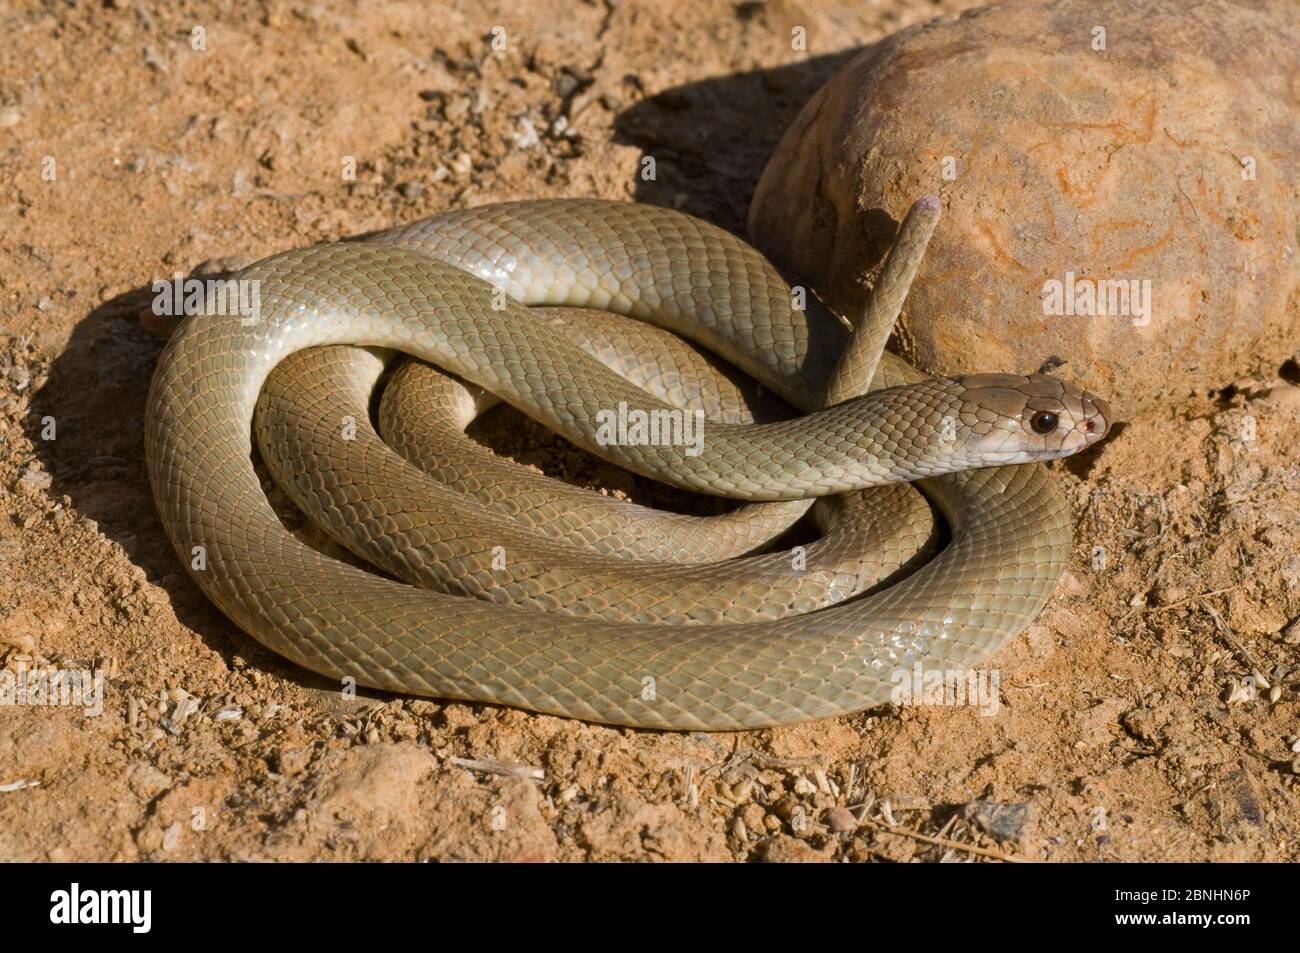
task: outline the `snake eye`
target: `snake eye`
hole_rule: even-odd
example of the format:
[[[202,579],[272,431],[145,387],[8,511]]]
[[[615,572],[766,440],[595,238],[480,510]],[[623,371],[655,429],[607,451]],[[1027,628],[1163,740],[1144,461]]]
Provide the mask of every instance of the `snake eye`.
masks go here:
[[[1056,430],[1059,422],[1058,414],[1044,411],[1034,414],[1030,421],[1030,425],[1034,432],[1044,435],[1049,434]]]

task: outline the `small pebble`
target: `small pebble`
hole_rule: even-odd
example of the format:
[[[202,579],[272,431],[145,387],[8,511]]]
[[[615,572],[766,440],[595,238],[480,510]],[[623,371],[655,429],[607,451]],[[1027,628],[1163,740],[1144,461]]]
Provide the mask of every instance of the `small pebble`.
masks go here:
[[[169,851],[175,848],[179,842],[182,828],[180,822],[176,822],[169,826],[163,833],[162,846],[162,850]]]
[[[465,177],[469,175],[473,167],[471,156],[466,152],[462,151],[450,161],[449,165],[453,173],[460,177]]]
[[[525,116],[520,119],[520,132],[515,135],[514,140],[516,146],[523,149],[532,148],[540,144],[540,140],[535,127],[529,118]]]
[[[1185,587],[1171,586],[1161,586],[1156,589],[1153,595],[1157,604],[1166,606],[1181,602],[1187,599],[1188,595],[1188,591]]]
[[[855,830],[858,826],[858,820],[848,809],[842,806],[834,806],[826,810],[825,819],[831,833],[843,833]]]
[[[31,493],[39,492],[48,489],[52,483],[52,476],[48,473],[37,469],[33,466],[28,468],[20,478],[18,482],[20,491]]]
[[[751,780],[742,780],[731,787],[729,792],[732,799],[738,804],[743,804],[749,801],[754,791],[754,782]]]

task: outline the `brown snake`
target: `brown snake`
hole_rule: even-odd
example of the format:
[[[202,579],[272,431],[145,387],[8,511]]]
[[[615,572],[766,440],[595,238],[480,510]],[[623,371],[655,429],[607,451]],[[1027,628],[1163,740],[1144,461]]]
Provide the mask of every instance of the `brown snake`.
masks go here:
[[[995,375],[930,380],[881,350],[937,214],[937,203],[919,203],[904,224],[858,333],[819,306],[792,307],[792,288],[758,253],[725,231],[663,208],[591,200],[549,200],[460,210],[353,242],[295,250],[255,263],[233,277],[259,283],[261,308],[255,319],[199,313],[182,324],[159,360],[147,406],[146,449],[155,500],[170,538],[205,594],[264,645],[311,669],[381,689],[510,705],[596,721],[644,727],[721,730],[787,723],[867,708],[888,700],[897,670],[966,668],[985,658],[1038,614],[1060,575],[1069,551],[1068,510],[1049,476],[1035,463],[1081,450],[1106,434],[1108,410],[1097,397],[1048,376]],[[433,476],[418,473],[370,432],[366,405],[383,361],[362,351],[295,351],[340,344],[405,351],[477,385],[608,460],[685,489],[761,502],[709,519],[665,516],[569,488],[548,501],[545,482],[501,473],[499,461],[477,459],[446,432],[432,451],[410,436],[394,441],[407,455],[432,459]],[[752,424],[741,399],[721,384],[683,384],[687,357],[653,394],[600,362],[618,341],[556,329],[575,313],[541,314],[524,305],[596,307],[652,323],[715,351],[804,414]],[[332,374],[327,385],[272,384],[257,422],[269,465],[299,504],[359,554],[430,589],[413,588],[325,556],[289,534],[266,501],[250,458],[253,414],[268,375],[292,354],[285,368]],[[651,413],[709,410],[695,447],[609,439],[608,416],[618,405]],[[787,552],[714,563],[753,550],[796,519],[816,496],[826,537],[806,547],[806,569]],[[949,522],[951,539],[934,560],[915,568],[929,535],[916,493],[898,481],[918,480]],[[478,392],[448,381],[434,386],[456,429],[471,415]],[[655,348],[651,328],[635,348]],[[626,372],[637,360],[610,360]]]

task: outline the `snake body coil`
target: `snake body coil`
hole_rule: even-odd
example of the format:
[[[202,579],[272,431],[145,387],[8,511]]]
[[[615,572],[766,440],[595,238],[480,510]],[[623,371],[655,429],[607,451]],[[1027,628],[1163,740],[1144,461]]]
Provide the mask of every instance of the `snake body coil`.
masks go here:
[[[362,685],[444,698],[484,701],[601,722],[660,728],[726,730],[780,724],[854,711],[889,700],[897,671],[970,667],[990,654],[1041,610],[1066,562],[1068,510],[1047,473],[1030,461],[1062,456],[1097,440],[1106,430],[1106,406],[1091,395],[1046,376],[929,380],[889,354],[855,388],[841,393],[852,372],[836,362],[850,341],[850,328],[819,308],[792,309],[790,288],[756,251],[721,230],[667,209],[585,200],[526,202],[459,211],[350,243],[323,245],[272,256],[234,277],[259,283],[257,320],[197,314],[182,325],[161,355],[146,409],[146,458],[157,505],[170,538],[202,589],[232,620],[274,651],[322,674],[353,677]],[[383,578],[321,554],[293,537],[271,511],[250,460],[253,417],[265,380],[290,354],[326,345],[395,348],[480,386],[581,445],[630,469],[684,487],[754,503],[719,519],[717,549],[681,517],[639,543],[603,525],[600,507],[564,523],[565,530],[504,546],[523,566],[502,581],[484,549],[529,527],[518,502],[459,471],[432,490],[479,520],[473,532],[442,528],[454,512],[429,517],[404,489],[403,462],[374,441],[340,449],[332,471],[309,468],[294,497],[332,530],[395,574],[409,569],[429,591]],[[602,441],[597,421],[601,412],[623,405],[664,413],[692,397],[657,397],[607,367],[524,305],[601,308],[664,327],[718,353],[804,413],[760,424],[708,419],[700,449]],[[743,570],[763,575],[760,597],[708,561],[759,545],[759,534],[746,535],[751,520],[783,528],[807,508],[806,499],[844,493],[825,545],[852,538],[855,552],[836,550],[816,596],[780,578],[786,556],[752,557]],[[918,479],[950,524],[951,541],[935,558],[892,586],[840,603],[873,585],[924,550],[927,531],[916,523],[915,493],[893,481]],[[350,399],[363,409],[380,364],[339,357],[331,392],[353,389]],[[680,543],[694,566],[632,565],[629,596],[608,564],[630,559],[659,564]],[[881,560],[863,560],[862,547],[875,532],[911,534]],[[360,490],[365,481],[356,466],[372,459],[394,478]],[[580,526],[603,556],[582,556],[564,536]],[[855,363],[857,347],[875,353],[860,331],[843,364]],[[317,429],[329,430],[339,405],[329,404]]]

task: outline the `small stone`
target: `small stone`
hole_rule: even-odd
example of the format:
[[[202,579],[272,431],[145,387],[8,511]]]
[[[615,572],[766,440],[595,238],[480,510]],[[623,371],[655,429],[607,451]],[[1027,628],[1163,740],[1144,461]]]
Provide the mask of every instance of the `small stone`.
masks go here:
[[[1162,606],[1167,606],[1185,601],[1188,597],[1188,589],[1178,586],[1160,586],[1154,591],[1153,595],[1156,603]]]
[[[1023,838],[1026,827],[1032,816],[1032,805],[1028,802],[1006,804],[984,800],[970,801],[962,807],[962,817],[974,826],[996,840],[1003,842],[1018,842]]]
[[[459,153],[448,163],[453,173],[459,177],[465,177],[469,175],[473,167],[471,155],[463,151]]]
[[[164,831],[161,846],[164,851],[168,851],[172,850],[178,845],[182,829],[180,822],[175,822]]]
[[[172,787],[173,781],[169,776],[152,765],[145,762],[138,762],[130,768],[127,775],[127,783],[132,792],[143,801],[151,801],[163,792]]]
[[[8,107],[0,111],[0,128],[10,128],[18,124],[22,120],[22,115],[18,109],[13,107]]]
[[[155,71],[162,72],[166,70],[166,64],[155,48],[151,46],[146,46],[143,51],[143,57],[145,64]]]
[[[30,465],[18,481],[18,489],[22,492],[32,494],[48,489],[52,483],[52,478],[50,474]]]
[[[417,181],[408,181],[400,184],[396,189],[402,197],[410,201],[414,201],[421,198],[425,195],[426,189],[422,183]]]
[[[444,111],[446,118],[449,122],[456,123],[463,119],[470,109],[470,100],[466,97],[461,96],[451,100],[446,106]]]
[[[739,816],[745,823],[748,831],[760,832],[764,830],[768,816],[761,805],[754,803],[749,803],[740,810]]]
[[[532,148],[540,144],[540,140],[535,127],[529,117],[525,116],[520,119],[520,131],[515,134],[514,139],[515,145],[522,149]]]
[[[842,806],[835,806],[828,809],[825,813],[825,822],[832,833],[844,833],[856,830],[859,823],[857,818],[846,808]]]
[[[566,71],[554,80],[553,86],[556,93],[562,99],[567,98],[577,91],[580,84],[578,79]]]

